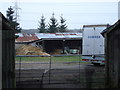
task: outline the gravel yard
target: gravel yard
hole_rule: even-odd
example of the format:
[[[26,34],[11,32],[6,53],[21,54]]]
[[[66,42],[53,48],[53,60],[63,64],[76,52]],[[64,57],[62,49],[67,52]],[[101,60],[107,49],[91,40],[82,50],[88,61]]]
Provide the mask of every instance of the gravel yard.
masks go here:
[[[94,66],[90,64],[85,63],[71,62],[51,62],[51,66],[49,63],[50,62],[41,62],[35,61],[37,62],[27,61],[22,61],[20,64],[19,61],[16,61],[16,82],[17,88],[104,88],[105,80],[104,74],[105,71],[104,66]],[[20,68],[22,69],[19,69]]]

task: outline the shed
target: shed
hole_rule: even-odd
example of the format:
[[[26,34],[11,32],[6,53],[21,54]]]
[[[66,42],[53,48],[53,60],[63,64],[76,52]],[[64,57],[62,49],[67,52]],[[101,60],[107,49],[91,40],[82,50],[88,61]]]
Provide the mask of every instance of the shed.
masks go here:
[[[105,39],[105,51],[106,67],[106,84],[108,87],[112,87],[115,88],[113,87],[117,88],[120,87],[120,20],[118,20],[115,24],[110,26],[101,33],[104,37]]]
[[[19,33],[14,34],[19,36],[20,37],[15,40],[16,46],[16,48],[20,46],[22,44],[31,44],[35,46],[37,46],[43,48],[44,51],[48,53],[54,52],[54,50],[58,50],[59,49],[64,51],[65,48],[74,49],[78,49],[80,52],[81,54],[82,50],[82,33],[41,33],[29,34],[27,33],[25,34]]]
[[[18,49],[19,47],[24,45],[25,43],[25,45],[28,44],[35,46],[36,46],[36,42],[39,42],[40,41],[38,37],[34,34],[30,34],[26,33],[28,34],[24,33],[25,34],[19,33],[14,34],[19,37],[16,39],[15,40],[15,49]]]
[[[72,49],[78,49],[81,54],[82,50],[82,33],[36,33],[36,34],[40,40],[41,37],[42,42],[41,43],[43,47],[43,48],[47,53],[51,53],[55,51],[54,50],[60,49],[64,51],[65,48]]]
[[[4,17],[2,13],[0,11],[0,89],[2,86],[2,89],[9,88],[14,88],[15,86],[15,71],[14,73],[15,69],[14,52],[14,46],[15,42],[14,44],[15,40],[14,40],[15,38],[14,29],[12,28],[8,20]]]

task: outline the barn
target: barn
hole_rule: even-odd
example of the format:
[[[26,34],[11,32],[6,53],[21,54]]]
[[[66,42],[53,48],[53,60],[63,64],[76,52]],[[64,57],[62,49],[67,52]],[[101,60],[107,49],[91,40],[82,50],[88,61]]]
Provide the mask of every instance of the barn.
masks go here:
[[[102,32],[103,37],[104,35],[105,41],[105,53],[106,57],[105,55],[106,63],[106,84],[108,87],[119,88],[120,86],[120,20],[118,20],[114,25],[110,26]]]
[[[15,46],[18,46],[18,44],[24,44],[22,43],[30,44],[35,46],[42,47],[45,52],[50,53],[54,52],[55,50],[59,50],[63,51],[64,54],[64,50],[70,50],[75,49],[73,50],[78,50],[80,54],[82,51],[82,33],[43,33],[27,34],[18,33],[15,35],[19,35],[19,39],[18,37],[15,42],[17,45]],[[25,39],[26,38],[28,39]]]
[[[16,49],[23,45],[29,45],[27,44],[31,45],[36,46],[36,42],[38,41],[39,42],[40,41],[38,37],[34,34],[28,34],[16,33],[15,35],[19,37],[16,39],[15,40],[15,49]]]
[[[14,49],[15,39],[14,30],[11,26],[8,20],[4,17],[2,13],[0,11],[0,90],[2,86],[2,89],[9,88],[14,88],[15,86],[15,74],[14,70],[15,72],[15,68]]]

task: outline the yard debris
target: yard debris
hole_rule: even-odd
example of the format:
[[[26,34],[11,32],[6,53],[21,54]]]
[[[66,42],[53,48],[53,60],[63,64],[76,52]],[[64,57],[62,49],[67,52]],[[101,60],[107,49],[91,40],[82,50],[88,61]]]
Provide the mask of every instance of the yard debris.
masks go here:
[[[53,55],[60,55],[62,51],[62,49],[55,49],[54,51],[49,54]]]
[[[45,55],[50,56],[48,53],[44,52],[43,52],[41,48],[30,45],[24,45],[22,46],[17,49],[16,50],[16,55]]]

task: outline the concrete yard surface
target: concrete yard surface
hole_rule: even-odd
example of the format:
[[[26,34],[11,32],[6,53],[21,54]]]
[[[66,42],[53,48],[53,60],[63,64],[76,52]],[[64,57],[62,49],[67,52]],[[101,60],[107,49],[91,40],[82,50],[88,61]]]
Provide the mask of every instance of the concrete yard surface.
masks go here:
[[[20,65],[22,66],[20,70],[18,64],[16,64],[16,88],[38,88],[36,89],[45,88],[72,88],[70,89],[79,88],[105,88],[105,67],[103,66],[95,66],[91,64],[81,63],[52,63],[51,66],[49,64],[40,64],[36,63],[32,64],[32,63],[28,65],[28,63]],[[51,67],[51,70],[50,68]]]

